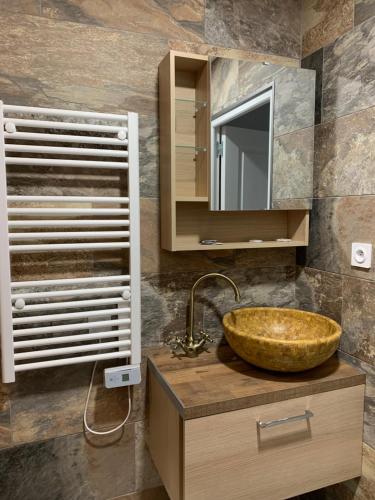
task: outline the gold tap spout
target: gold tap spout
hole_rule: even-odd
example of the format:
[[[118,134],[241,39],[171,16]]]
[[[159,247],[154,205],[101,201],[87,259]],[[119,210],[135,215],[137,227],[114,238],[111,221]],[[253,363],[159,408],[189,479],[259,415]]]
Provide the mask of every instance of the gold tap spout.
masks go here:
[[[190,306],[189,325],[185,337],[176,337],[171,343],[174,353],[179,347],[190,357],[195,357],[202,351],[206,342],[213,342],[213,341],[208,334],[202,331],[200,332],[199,336],[194,336],[194,315],[195,293],[198,286],[205,280],[209,278],[219,278],[228,282],[233,287],[236,302],[240,302],[240,292],[234,281],[228,277],[220,273],[209,273],[200,277],[193,285],[190,294]]]

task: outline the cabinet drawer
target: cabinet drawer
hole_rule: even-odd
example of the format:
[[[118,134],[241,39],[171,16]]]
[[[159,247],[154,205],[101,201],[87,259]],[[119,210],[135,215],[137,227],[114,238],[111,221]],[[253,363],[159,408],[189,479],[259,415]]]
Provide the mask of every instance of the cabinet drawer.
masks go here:
[[[184,478],[183,482],[184,500],[281,500],[331,484],[359,476],[361,472],[361,458],[363,415],[364,385],[342,389],[256,407],[184,421]],[[273,426],[260,427],[258,423],[304,415],[307,409],[314,415],[308,418],[288,420]]]

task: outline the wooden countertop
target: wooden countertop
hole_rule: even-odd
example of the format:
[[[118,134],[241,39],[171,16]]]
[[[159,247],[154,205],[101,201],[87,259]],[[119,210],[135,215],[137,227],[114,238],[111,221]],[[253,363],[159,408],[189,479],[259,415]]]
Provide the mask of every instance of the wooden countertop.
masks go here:
[[[210,352],[204,352],[198,357],[193,359],[185,357],[178,358],[171,354],[169,348],[160,348],[153,350],[149,356],[148,362],[149,370],[154,374],[165,389],[183,419],[190,419],[240,409],[261,405],[362,384],[365,384],[365,375],[344,361],[334,356],[322,365],[314,369],[304,372],[292,374],[273,373],[256,368],[241,359],[227,346],[210,347]]]

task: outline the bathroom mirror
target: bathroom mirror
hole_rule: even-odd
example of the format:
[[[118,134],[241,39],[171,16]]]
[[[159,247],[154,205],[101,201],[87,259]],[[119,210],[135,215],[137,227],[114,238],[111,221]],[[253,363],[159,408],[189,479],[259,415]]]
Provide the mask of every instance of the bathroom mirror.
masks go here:
[[[210,59],[211,86],[211,164],[210,209],[228,211],[235,210],[310,209],[313,193],[313,157],[315,90],[315,71],[257,62],[216,57]]]

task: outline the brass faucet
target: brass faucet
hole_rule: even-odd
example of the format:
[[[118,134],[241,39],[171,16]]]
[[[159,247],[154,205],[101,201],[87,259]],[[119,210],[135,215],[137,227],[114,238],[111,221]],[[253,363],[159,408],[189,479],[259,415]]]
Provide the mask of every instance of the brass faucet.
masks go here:
[[[195,291],[201,282],[208,278],[215,277],[226,280],[233,288],[236,302],[240,302],[240,292],[236,284],[228,277],[219,273],[209,273],[200,277],[194,284],[190,293],[190,319],[188,329],[186,335],[183,337],[176,337],[167,342],[172,346],[173,352],[176,352],[180,347],[188,357],[196,357],[203,348],[206,342],[214,342],[206,332],[201,331],[197,338],[194,334],[194,313]]]

